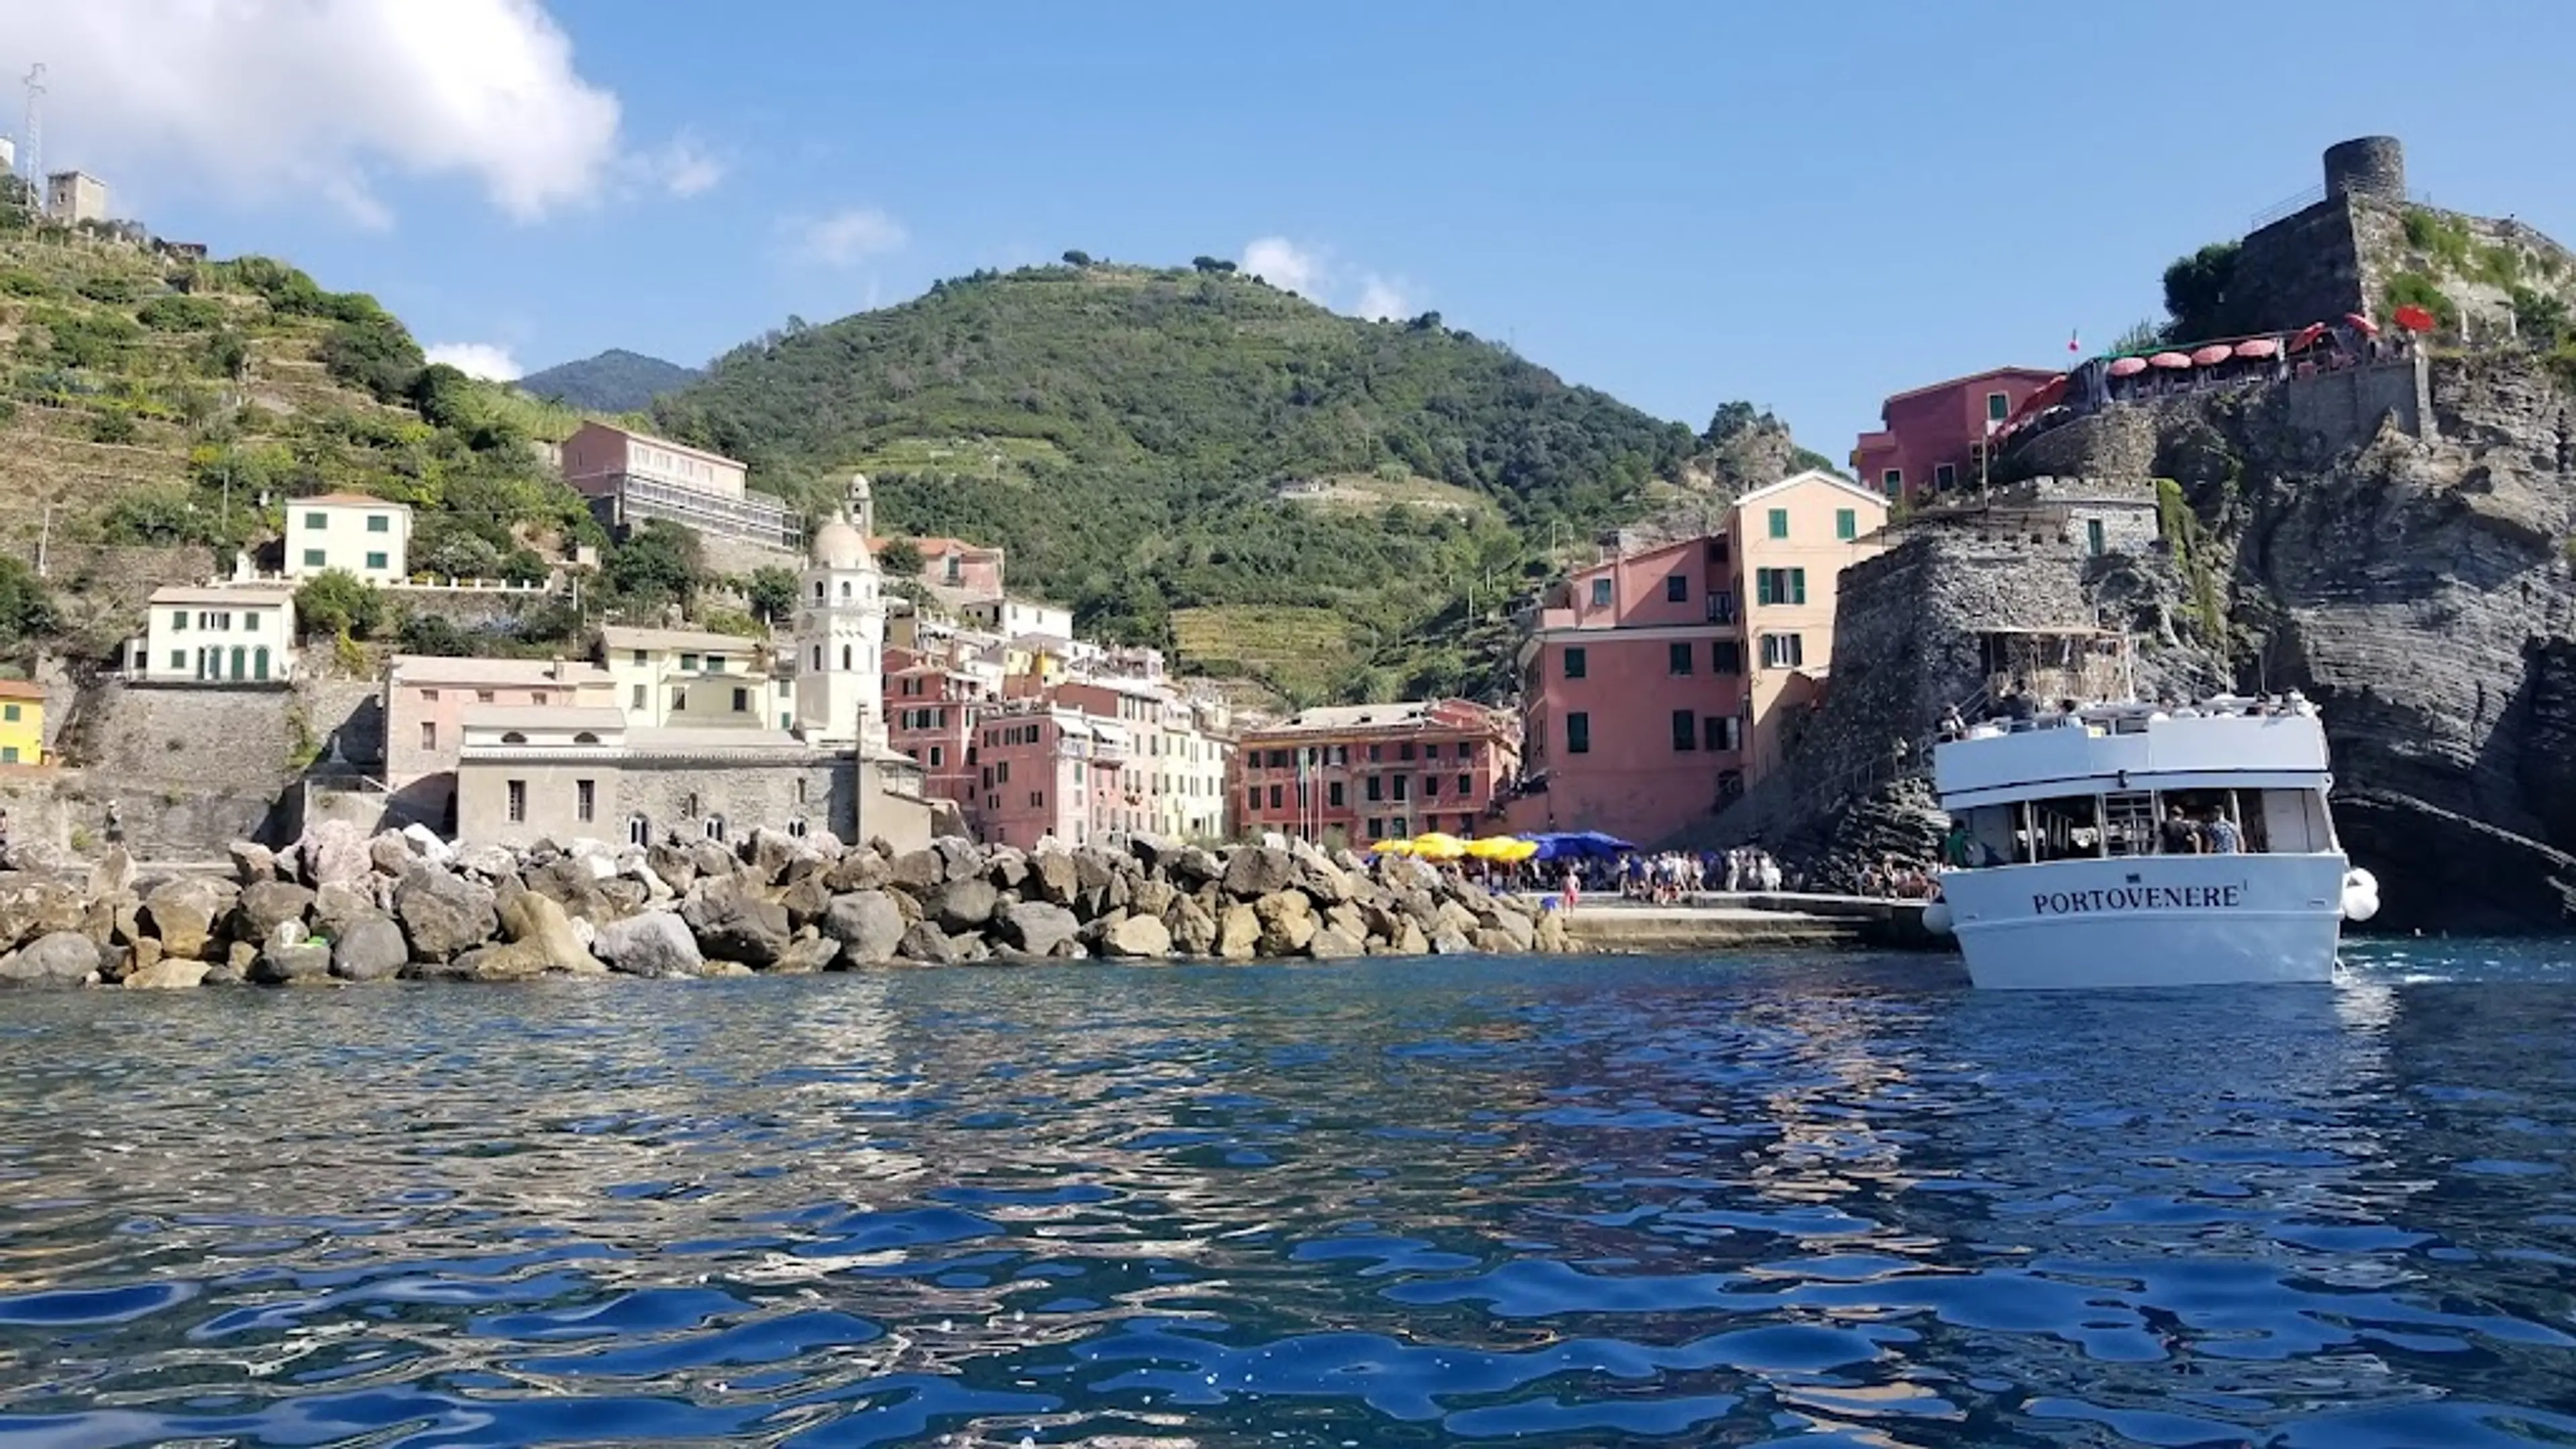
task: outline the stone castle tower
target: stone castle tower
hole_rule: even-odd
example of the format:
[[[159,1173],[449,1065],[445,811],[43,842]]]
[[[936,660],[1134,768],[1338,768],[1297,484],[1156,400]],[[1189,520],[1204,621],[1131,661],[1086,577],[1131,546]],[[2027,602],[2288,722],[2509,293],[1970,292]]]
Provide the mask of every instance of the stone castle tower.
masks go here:
[[[887,747],[881,670],[886,618],[883,581],[868,540],[873,518],[872,488],[864,475],[854,475],[843,507],[815,533],[802,577],[794,637],[798,665],[793,697],[796,732],[814,743],[858,746],[864,754],[882,754]]]

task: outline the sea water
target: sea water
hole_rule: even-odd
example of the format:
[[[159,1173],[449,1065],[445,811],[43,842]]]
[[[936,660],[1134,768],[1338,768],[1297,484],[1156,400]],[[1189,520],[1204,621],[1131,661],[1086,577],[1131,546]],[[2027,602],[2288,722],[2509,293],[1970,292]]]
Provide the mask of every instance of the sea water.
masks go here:
[[[1360,1446],[1447,1443],[2464,1446],[2576,1441],[2576,947],[2422,942],[2352,949],[2339,985],[2060,995],[1977,994],[1938,956],[1382,961],[1325,967],[971,969],[712,981],[0,997],[0,1440],[40,1446],[633,1443]]]

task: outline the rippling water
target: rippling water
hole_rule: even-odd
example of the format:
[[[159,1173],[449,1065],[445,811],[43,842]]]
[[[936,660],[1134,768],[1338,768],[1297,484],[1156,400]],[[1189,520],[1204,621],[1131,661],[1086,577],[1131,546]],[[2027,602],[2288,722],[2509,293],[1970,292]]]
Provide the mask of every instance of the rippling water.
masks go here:
[[[37,1445],[670,1442],[1349,1446],[1448,1442],[2450,1446],[2576,1441],[2576,947],[2363,948],[2343,986],[2049,998],[1971,993],[1937,960],[1839,956],[1769,962],[1420,962],[1343,967],[919,972],[732,981],[0,999],[0,1438]]]

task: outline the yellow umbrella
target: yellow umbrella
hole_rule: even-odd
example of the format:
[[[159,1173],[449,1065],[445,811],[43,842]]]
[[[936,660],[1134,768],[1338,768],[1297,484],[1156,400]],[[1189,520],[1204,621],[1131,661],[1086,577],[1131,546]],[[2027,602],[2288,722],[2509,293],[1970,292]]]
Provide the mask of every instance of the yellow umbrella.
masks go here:
[[[1402,839],[1388,839],[1375,842],[1371,847],[1372,852],[1395,855],[1408,855],[1414,852],[1414,842]]]
[[[1511,863],[1527,860],[1536,854],[1538,849],[1536,842],[1509,836],[1479,838],[1468,843],[1466,852],[1475,858]]]
[[[1412,851],[1417,858],[1439,861],[1452,861],[1462,858],[1467,852],[1469,843],[1458,837],[1440,832],[1429,832],[1416,837],[1411,841]]]

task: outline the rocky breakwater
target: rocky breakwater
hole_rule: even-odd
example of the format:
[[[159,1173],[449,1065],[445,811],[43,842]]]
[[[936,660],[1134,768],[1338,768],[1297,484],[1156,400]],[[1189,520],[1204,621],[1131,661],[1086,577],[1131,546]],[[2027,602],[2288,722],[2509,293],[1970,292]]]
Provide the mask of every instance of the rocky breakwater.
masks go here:
[[[120,853],[81,875],[65,868],[0,871],[0,986],[180,988],[204,985],[361,983],[401,979],[516,981],[551,975],[712,976],[859,969],[898,964],[1032,964],[1083,959],[1237,961],[1467,953],[1552,953],[1570,949],[1559,919],[1520,900],[1492,896],[1418,862],[1328,853],[1306,845],[1209,850],[1139,838],[1123,850],[1053,849],[1027,854],[948,838],[909,854],[761,831],[736,848],[710,841],[645,849],[582,841],[524,849],[450,846],[420,828],[368,838],[347,826],[323,825],[283,853],[237,843],[232,879],[197,874],[142,881]]]

